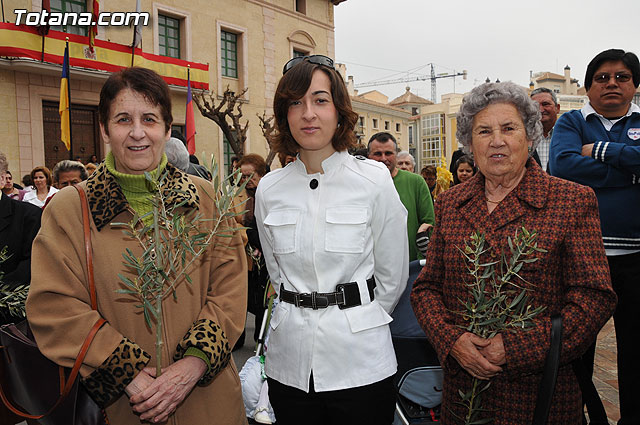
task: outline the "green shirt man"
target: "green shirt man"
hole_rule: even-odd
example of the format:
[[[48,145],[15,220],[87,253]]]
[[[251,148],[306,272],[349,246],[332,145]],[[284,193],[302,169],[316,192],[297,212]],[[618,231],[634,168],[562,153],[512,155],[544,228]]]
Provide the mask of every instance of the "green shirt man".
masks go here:
[[[421,176],[404,170],[399,170],[396,166],[396,160],[397,144],[395,139],[391,134],[384,132],[373,134],[368,144],[368,158],[384,163],[390,172],[401,201],[407,210],[407,226],[409,245],[409,253],[410,261],[423,258],[416,245],[416,234],[420,231],[424,231],[432,227],[435,222],[432,199],[425,181]]]

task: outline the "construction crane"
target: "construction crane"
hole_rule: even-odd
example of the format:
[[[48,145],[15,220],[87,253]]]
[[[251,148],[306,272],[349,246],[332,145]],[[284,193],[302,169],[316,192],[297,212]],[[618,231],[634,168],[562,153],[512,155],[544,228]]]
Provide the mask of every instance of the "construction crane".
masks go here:
[[[391,84],[409,82],[431,80],[431,99],[435,104],[436,100],[436,80],[442,78],[454,78],[460,76],[462,76],[465,81],[467,78],[467,70],[463,70],[462,72],[446,73],[435,74],[433,62],[430,64],[431,72],[427,75],[420,75],[411,77],[407,77],[389,80],[385,80],[356,84],[354,88],[360,88]]]

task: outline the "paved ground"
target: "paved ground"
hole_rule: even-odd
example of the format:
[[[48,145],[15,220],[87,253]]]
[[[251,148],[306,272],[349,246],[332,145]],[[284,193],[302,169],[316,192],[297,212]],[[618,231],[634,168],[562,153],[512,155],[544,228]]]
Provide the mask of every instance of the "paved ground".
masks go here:
[[[620,417],[619,407],[618,392],[616,351],[615,333],[612,318],[603,328],[599,334],[596,350],[594,372],[594,383],[604,404],[610,424],[616,424]]]
[[[253,340],[254,324],[255,319],[253,314],[249,313],[248,312],[247,317],[245,336],[245,343],[243,347],[233,352],[233,357],[237,367],[239,371],[245,363],[247,359],[255,354],[255,341]]]

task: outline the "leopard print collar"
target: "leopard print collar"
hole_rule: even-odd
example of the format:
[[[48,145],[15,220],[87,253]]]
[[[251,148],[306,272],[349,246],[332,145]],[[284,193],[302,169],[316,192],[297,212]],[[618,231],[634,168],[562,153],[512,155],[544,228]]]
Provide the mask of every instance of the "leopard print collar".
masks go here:
[[[129,205],[121,189],[114,176],[108,170],[104,161],[87,180],[86,191],[92,218],[99,232],[119,214],[127,209]],[[176,205],[184,201],[184,207],[197,209],[199,205],[199,197],[194,182],[184,173],[170,164],[166,164],[166,169],[168,173],[167,178],[168,183],[164,195],[169,205]]]

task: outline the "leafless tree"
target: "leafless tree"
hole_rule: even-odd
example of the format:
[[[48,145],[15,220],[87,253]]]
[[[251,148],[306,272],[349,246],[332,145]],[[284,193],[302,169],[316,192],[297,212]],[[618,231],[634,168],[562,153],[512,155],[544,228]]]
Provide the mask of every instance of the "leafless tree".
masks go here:
[[[273,133],[275,129],[273,123],[274,116],[267,116],[266,111],[261,115],[256,114],[260,121],[260,125],[263,135],[267,142],[267,151],[266,162],[268,166],[270,166],[276,154],[272,147],[272,142],[274,137]]]
[[[244,155],[244,149],[249,122],[241,123],[241,118],[243,117],[242,108],[243,102],[242,98],[248,89],[244,89],[239,93],[234,93],[227,85],[227,89],[223,92],[222,99],[218,100],[212,92],[207,95],[203,93],[197,93],[192,97],[195,102],[202,115],[214,121],[220,128],[236,156],[241,157]]]

